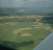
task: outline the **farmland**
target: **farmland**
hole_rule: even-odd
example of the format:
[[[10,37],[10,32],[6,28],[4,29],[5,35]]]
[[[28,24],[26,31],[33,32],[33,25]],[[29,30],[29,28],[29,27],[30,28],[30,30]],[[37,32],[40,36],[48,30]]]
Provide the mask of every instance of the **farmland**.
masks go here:
[[[5,41],[6,43],[7,41],[7,45],[12,44],[10,45],[12,48],[13,45],[17,47],[15,48],[18,50],[33,50],[33,48],[39,44],[41,40],[43,40],[48,34],[48,29],[44,28],[47,26],[43,23],[41,23],[41,18],[43,17],[21,17],[15,16],[17,17],[0,17],[0,41],[3,42],[2,45],[3,43],[6,44]]]

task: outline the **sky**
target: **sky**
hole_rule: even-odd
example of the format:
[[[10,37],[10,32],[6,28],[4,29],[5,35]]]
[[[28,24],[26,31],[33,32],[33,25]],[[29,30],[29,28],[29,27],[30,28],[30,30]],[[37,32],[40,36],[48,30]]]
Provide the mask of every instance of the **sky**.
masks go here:
[[[42,4],[46,6],[48,4],[48,0],[0,0],[0,7],[27,7],[36,6],[40,5],[39,6],[41,5],[42,7]]]
[[[3,7],[8,8],[18,8],[16,9],[20,8],[19,11],[19,12],[32,13],[41,13],[39,12],[44,13],[49,13],[47,12],[51,13],[52,12],[53,14],[53,2],[52,4],[53,0],[0,0],[0,7],[1,7],[5,8]]]

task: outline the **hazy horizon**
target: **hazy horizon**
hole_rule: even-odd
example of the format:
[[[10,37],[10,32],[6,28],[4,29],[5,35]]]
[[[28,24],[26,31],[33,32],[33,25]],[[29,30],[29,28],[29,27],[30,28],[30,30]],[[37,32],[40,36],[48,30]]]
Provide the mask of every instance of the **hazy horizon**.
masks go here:
[[[3,8],[4,10],[1,11],[8,11],[4,9],[5,8],[17,8],[15,12],[15,13],[24,14],[39,14],[44,13],[42,14],[46,13],[44,14],[50,13],[51,14],[52,13],[53,15],[53,8],[52,4],[53,6],[52,0],[0,0],[0,8]],[[10,12],[12,12],[11,9]],[[0,13],[1,13],[1,12],[0,11]]]

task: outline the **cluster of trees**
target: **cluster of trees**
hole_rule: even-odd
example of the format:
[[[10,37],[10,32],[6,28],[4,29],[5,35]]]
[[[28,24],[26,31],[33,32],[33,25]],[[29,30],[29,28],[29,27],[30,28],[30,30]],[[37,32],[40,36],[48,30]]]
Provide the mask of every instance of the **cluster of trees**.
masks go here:
[[[49,17],[44,17],[42,18],[42,22],[45,23],[50,24],[53,28],[53,16],[47,16]]]

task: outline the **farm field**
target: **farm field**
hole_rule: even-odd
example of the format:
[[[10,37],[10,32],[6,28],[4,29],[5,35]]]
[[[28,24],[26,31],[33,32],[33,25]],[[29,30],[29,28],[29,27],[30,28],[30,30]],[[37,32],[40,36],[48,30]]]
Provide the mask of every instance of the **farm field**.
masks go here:
[[[40,43],[41,40],[43,40],[48,35],[48,29],[46,29],[43,23],[34,22],[30,20],[29,22],[27,20],[22,22],[21,21],[14,22],[14,19],[11,18],[13,21],[9,21],[7,22],[7,20],[6,21],[4,20],[4,21],[2,21],[3,19],[2,20],[0,19],[1,21],[0,21],[0,41],[4,42],[2,43],[3,44],[3,43],[7,45],[10,47],[11,46],[11,47],[16,47],[17,50],[33,50],[34,47],[37,46]],[[10,46],[9,44],[11,44]],[[7,43],[4,43],[7,42]],[[17,19],[16,19],[17,20]],[[5,22],[4,22],[5,21]],[[14,45],[14,46],[13,46]]]

